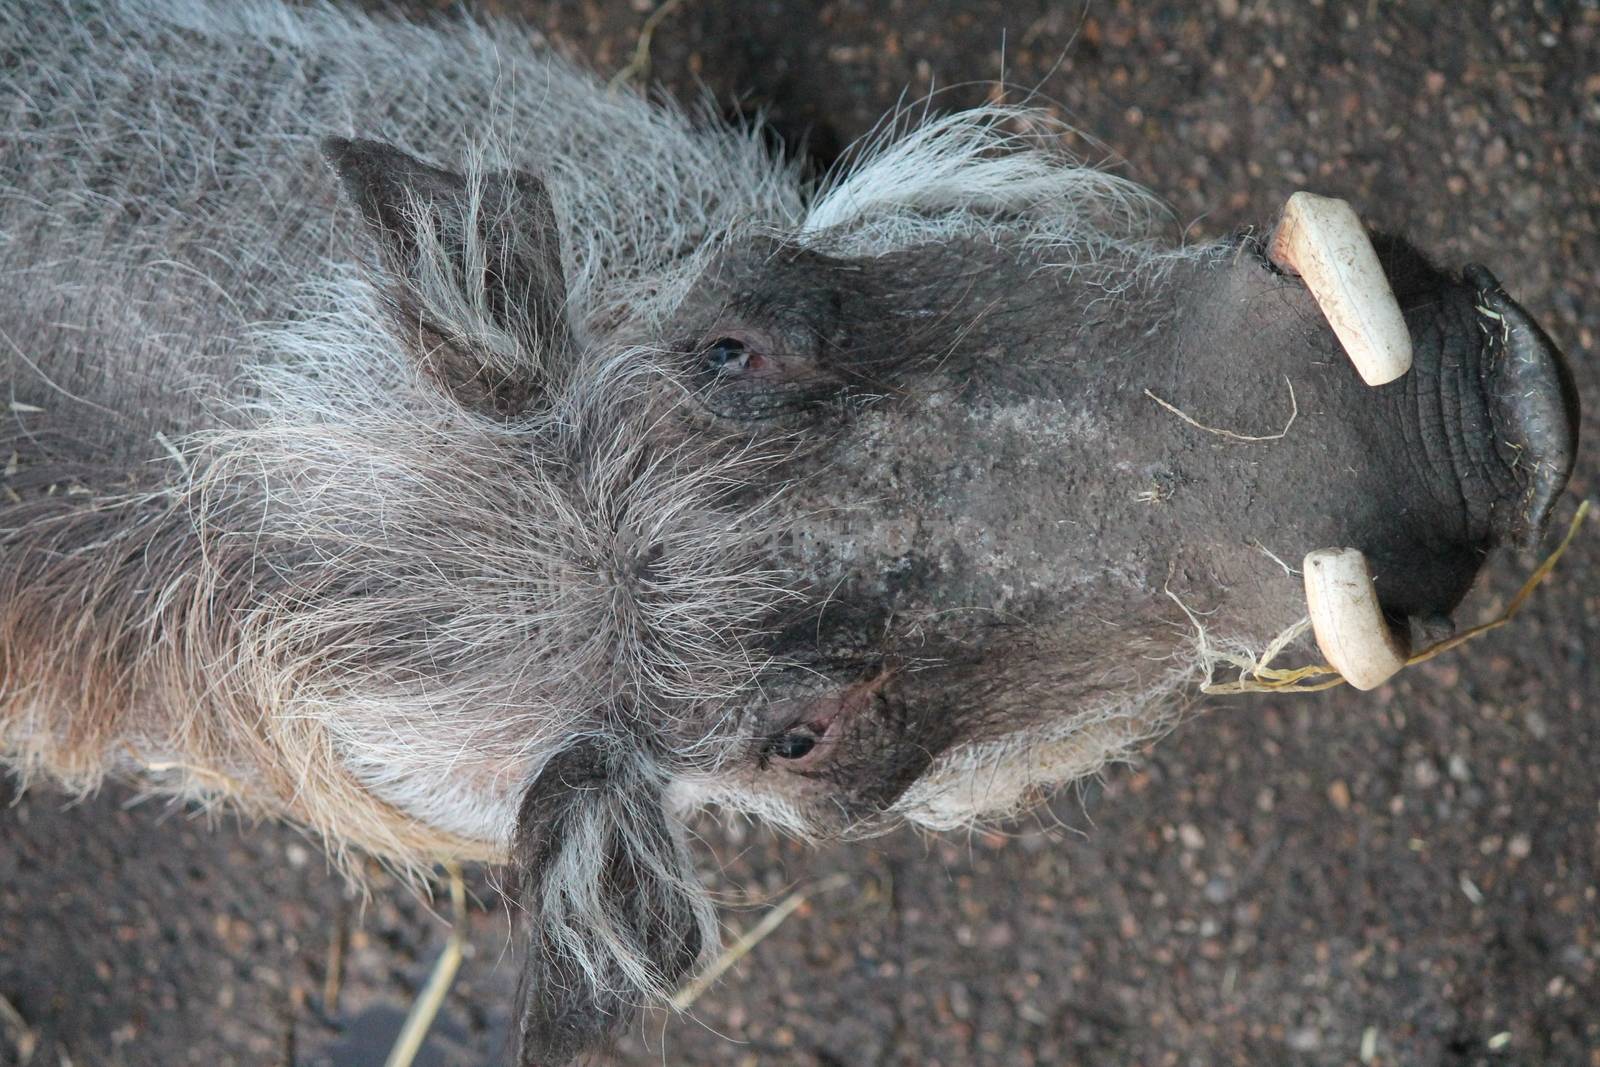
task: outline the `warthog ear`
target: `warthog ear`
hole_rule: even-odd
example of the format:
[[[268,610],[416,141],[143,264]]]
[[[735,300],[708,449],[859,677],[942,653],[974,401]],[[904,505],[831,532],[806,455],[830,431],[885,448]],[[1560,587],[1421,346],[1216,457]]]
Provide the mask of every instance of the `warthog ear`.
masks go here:
[[[678,830],[664,809],[659,776],[647,756],[604,752],[597,742],[584,742],[554,757],[527,790],[521,806],[513,851],[526,957],[521,989],[518,1063],[523,1067],[562,1065],[600,1045],[645,999],[667,997],[694,965],[716,929],[714,913],[693,872]]]
[[[553,366],[571,343],[564,313],[566,290],[561,264],[559,233],[549,193],[541,179],[520,171],[481,172],[466,176],[432,166],[384,143],[328,137],[321,147],[345,190],[374,231],[384,266],[393,279],[390,296],[400,337],[413,347],[421,368],[466,407],[506,419],[538,404]]]

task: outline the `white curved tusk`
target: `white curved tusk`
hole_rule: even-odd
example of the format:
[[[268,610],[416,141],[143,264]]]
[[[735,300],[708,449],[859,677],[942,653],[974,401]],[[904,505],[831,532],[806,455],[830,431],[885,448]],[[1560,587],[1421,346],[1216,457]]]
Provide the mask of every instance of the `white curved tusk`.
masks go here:
[[[1380,608],[1369,567],[1363,553],[1353,548],[1316,549],[1304,556],[1303,569],[1308,607],[1315,639],[1327,661],[1355,688],[1368,691],[1384,683],[1404,666],[1408,657],[1407,644],[1392,631]]]
[[[1374,387],[1402,377],[1412,366],[1412,344],[1405,321],[1364,227],[1348,202],[1300,191],[1290,195],[1268,245],[1268,257],[1279,267],[1302,278],[1365,383]]]

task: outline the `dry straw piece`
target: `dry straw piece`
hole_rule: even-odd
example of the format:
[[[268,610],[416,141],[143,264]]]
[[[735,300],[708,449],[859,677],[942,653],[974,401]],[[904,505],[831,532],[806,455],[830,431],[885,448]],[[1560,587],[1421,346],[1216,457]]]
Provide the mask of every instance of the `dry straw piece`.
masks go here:
[[[448,940],[425,985],[414,1002],[385,1063],[385,1067],[410,1067],[419,1051],[451,985],[463,957],[466,921],[465,889],[460,866],[452,862],[444,865],[448,874],[452,908],[452,926]]]
[[[811,887],[794,891],[776,905],[749,930],[734,941],[700,974],[687,983],[672,997],[671,1004],[674,1009],[681,1011],[687,1010],[701,994],[721,976],[782,924],[788,917],[811,897],[842,887],[849,879],[843,875],[835,875]]]

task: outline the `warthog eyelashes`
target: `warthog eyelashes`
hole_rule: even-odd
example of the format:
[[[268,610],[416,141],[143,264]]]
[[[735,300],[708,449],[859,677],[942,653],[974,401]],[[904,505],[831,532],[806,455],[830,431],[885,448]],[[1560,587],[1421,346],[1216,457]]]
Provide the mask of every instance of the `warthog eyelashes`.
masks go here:
[[[817,737],[808,731],[797,731],[784,734],[773,742],[770,749],[771,755],[778,758],[792,760],[803,758],[813,750],[817,743]]]
[[[718,338],[702,352],[702,365],[708,370],[723,375],[733,375],[748,370],[758,370],[765,366],[765,358],[757,352],[752,352],[743,341],[733,338]]]
[[[768,769],[773,760],[783,761],[786,769],[810,775],[832,761],[838,749],[844,726],[841,707],[823,707],[814,709],[804,720],[792,720],[767,736],[757,751],[757,764],[763,770]]]
[[[692,371],[707,388],[706,405],[720,417],[741,421],[766,419],[814,408],[841,394],[847,383],[831,368],[824,365],[817,356],[818,340],[811,326],[789,322],[782,329],[716,330],[702,343],[685,347],[693,354]]]

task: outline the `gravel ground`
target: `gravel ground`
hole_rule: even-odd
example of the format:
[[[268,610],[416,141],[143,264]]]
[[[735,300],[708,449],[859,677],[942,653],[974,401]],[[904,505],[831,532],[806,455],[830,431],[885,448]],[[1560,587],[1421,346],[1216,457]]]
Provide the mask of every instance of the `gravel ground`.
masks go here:
[[[730,937],[794,889],[813,890],[805,904],[698,1001],[692,1018],[644,1020],[623,1038],[614,1061],[624,1065],[1285,1064],[1600,1064],[1600,570],[1600,525],[1594,525],[1516,626],[1407,674],[1378,693],[1217,701],[1144,757],[1007,832],[937,839],[906,833],[814,854],[753,827],[702,826],[705,875],[726,897]],[[1600,402],[1600,7],[1595,3],[1216,3],[872,2],[793,4],[689,0],[659,22],[651,75],[680,96],[704,85],[732,110],[767,112],[780,135],[826,161],[900,99],[944,86],[947,106],[986,99],[996,78],[1039,90],[1097,142],[1082,146],[1157,190],[1196,238],[1271,222],[1286,195],[1301,186],[1351,199],[1371,222],[1403,232],[1448,263],[1483,261],[1566,348],[1590,407],[1584,436],[1593,441]],[[43,790],[14,800],[0,821],[0,1064],[378,1064],[447,933],[447,922],[379,871],[364,902],[327,872],[318,846],[285,827],[216,824],[113,789],[78,805]],[[490,879],[475,873],[467,958],[419,1064],[478,1064],[504,1055],[515,963]],[[502,3],[605,72],[625,64],[650,5],[617,0],[538,4]],[[1461,614],[1469,622],[1503,604],[1533,561],[1502,557]],[[1593,448],[1574,477],[1574,497],[1596,494]]]

